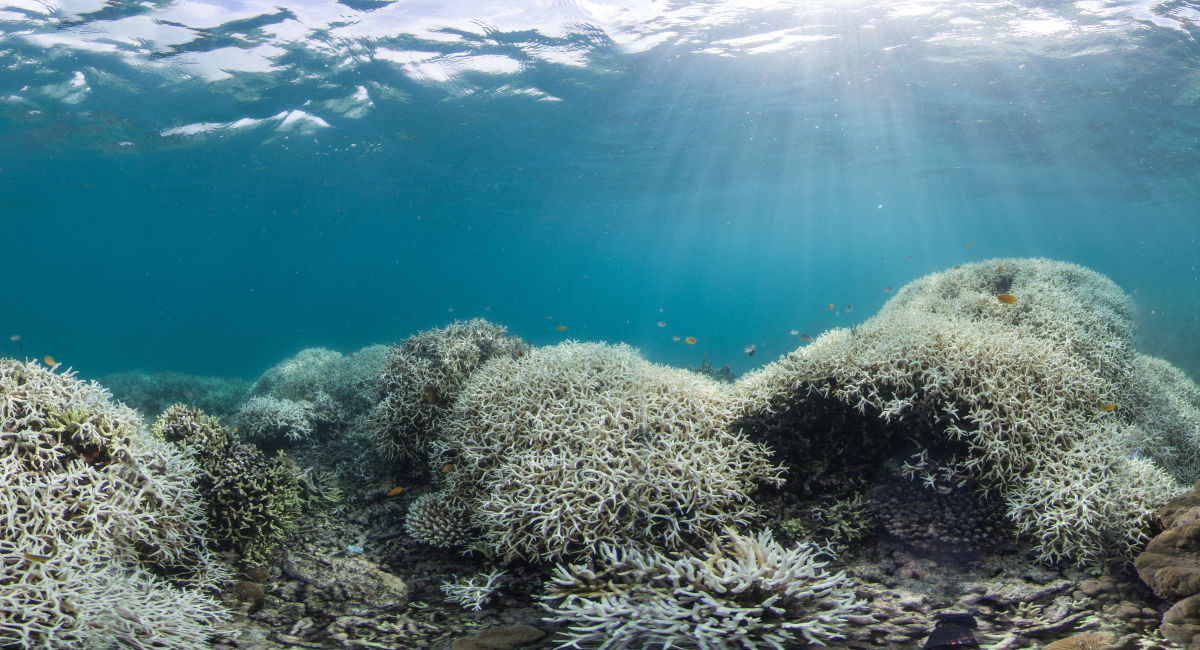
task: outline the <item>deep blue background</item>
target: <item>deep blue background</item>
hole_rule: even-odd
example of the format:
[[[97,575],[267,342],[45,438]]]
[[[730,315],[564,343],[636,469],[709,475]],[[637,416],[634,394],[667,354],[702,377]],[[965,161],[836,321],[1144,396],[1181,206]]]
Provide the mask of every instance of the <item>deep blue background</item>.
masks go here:
[[[328,72],[324,62],[280,58],[281,73],[250,100],[194,82],[165,86],[124,62],[95,53],[40,50],[6,37],[0,58],[46,56],[46,65],[0,71],[0,152],[0,236],[3,242],[4,289],[0,296],[0,353],[17,357],[50,355],[92,377],[128,368],[250,377],[306,346],[351,350],[464,318],[484,316],[538,345],[573,338],[630,342],[655,361],[695,367],[702,355],[743,372],[797,346],[792,328],[814,335],[868,318],[888,297],[883,289],[959,263],[995,256],[1046,256],[1091,266],[1137,294],[1143,347],[1200,377],[1200,254],[1197,250],[1200,177],[1200,51],[1185,30],[1142,25],[1119,47],[1061,57],[1021,51],[951,56],[919,38],[923,26],[895,20],[872,32],[791,53],[726,58],[670,45],[633,53],[597,37],[590,67],[531,65],[514,76],[464,75],[464,83],[494,91],[511,82],[542,89],[560,102],[490,91],[452,96],[435,84],[410,81],[382,62]],[[272,124],[197,138],[162,134],[190,122],[266,118],[315,98],[344,96],[359,84],[371,88],[372,110],[358,119],[304,107],[331,124],[312,133],[275,131]],[[92,92],[78,103],[10,99],[32,85],[65,80],[82,69]],[[404,90],[403,102],[377,90],[372,82]],[[127,84],[105,84],[99,70],[123,76]],[[672,334],[699,338],[695,347],[672,341]],[[323,77],[320,84],[299,79],[297,70]],[[752,342],[759,351],[751,360],[741,350]]]

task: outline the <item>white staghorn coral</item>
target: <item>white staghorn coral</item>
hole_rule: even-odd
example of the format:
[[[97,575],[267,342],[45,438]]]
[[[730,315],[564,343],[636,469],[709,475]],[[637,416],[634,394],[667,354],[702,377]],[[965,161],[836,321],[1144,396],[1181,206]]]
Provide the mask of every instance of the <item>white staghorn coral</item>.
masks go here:
[[[535,350],[519,359],[499,356],[474,373],[464,386],[445,423],[443,436],[434,447],[445,458],[454,458],[453,469],[446,475],[447,491],[468,505],[474,522],[483,532],[483,543],[508,561],[515,557],[549,559],[597,548],[602,544],[649,541],[667,548],[680,548],[689,537],[712,538],[726,526],[747,524],[758,512],[749,497],[759,483],[779,483],[780,469],[768,461],[768,450],[725,428],[732,417],[728,386],[691,372],[650,364],[628,346],[570,342]]]
[[[728,530],[703,553],[670,557],[660,552],[606,544],[600,547],[599,557],[590,564],[557,564],[542,599],[544,608],[551,612],[548,621],[568,624],[560,647],[596,647],[601,648],[662,647],[723,649],[769,647],[781,650],[799,643],[824,645],[843,636],[845,626],[870,620],[845,573],[826,570],[830,555],[808,542],[785,549],[766,530],[753,537]]]
[[[507,573],[502,570],[493,570],[485,573],[481,572],[456,581],[447,581],[442,583],[441,589],[446,595],[447,600],[455,602],[470,610],[481,611],[483,607],[492,597],[499,588],[499,580]]]
[[[214,624],[223,617],[221,606],[203,592],[227,580],[230,574],[203,546],[203,503],[191,484],[198,467],[180,451],[145,434],[139,414],[111,401],[103,387],[42,368],[37,363],[0,359],[0,513],[0,611],[0,647],[104,647],[205,648]],[[162,575],[176,575],[180,586],[167,582]]]
[[[505,328],[481,319],[457,321],[444,328],[421,332],[388,349],[386,361],[379,379],[379,395],[367,419],[368,426],[384,454],[395,459],[424,462],[430,452],[430,445],[439,433],[445,416],[463,384],[474,371],[491,358],[519,358],[527,352],[529,346],[516,337],[508,336]]]
[[[835,330],[736,383],[741,412],[736,425],[803,459],[825,456],[827,467],[847,466],[845,455],[857,454],[855,462],[879,462],[892,454],[937,451],[944,474],[955,482],[1004,498],[1011,521],[1032,539],[1041,560],[1095,563],[1110,557],[1129,557],[1144,541],[1152,510],[1184,487],[1179,481],[1197,471],[1169,458],[1200,458],[1200,434],[1186,414],[1199,413],[1184,381],[1139,359],[1133,347],[1132,302],[1115,284],[1097,273],[1075,265],[1038,259],[1001,259],[977,263],[920,278],[899,291],[878,314],[852,330]],[[1156,382],[1179,391],[1174,410],[1155,408],[1157,417],[1145,416]],[[1001,292],[1017,297],[1014,305],[996,299]],[[1160,460],[1162,466],[1140,459],[1141,455]]]

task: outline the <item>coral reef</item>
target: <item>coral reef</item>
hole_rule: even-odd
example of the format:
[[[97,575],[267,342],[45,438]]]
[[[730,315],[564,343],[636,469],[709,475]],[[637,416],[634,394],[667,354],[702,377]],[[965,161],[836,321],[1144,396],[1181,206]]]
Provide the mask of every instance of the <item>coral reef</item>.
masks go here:
[[[0,513],[0,639],[2,647],[114,647],[201,648],[223,617],[222,609],[205,591],[228,580],[228,571],[204,550],[202,501],[190,482],[199,468],[181,452],[146,435],[140,414],[111,400],[105,388],[32,363],[0,358]]]
[[[126,372],[105,375],[98,381],[111,392],[114,398],[137,410],[151,421],[169,406],[176,403],[184,403],[223,419],[230,418],[249,393],[251,385],[242,379],[201,376],[171,371],[154,373]]]
[[[628,346],[570,342],[535,350],[521,358],[497,357],[470,376],[445,422],[434,463],[444,463],[447,494],[464,501],[485,545],[507,561],[517,557],[548,559],[599,548],[600,544],[651,541],[670,549],[680,548],[688,538],[712,538],[727,526],[744,526],[759,513],[749,497],[759,483],[780,483],[780,469],[768,462],[768,450],[725,428],[731,419],[728,386],[689,371],[650,364]]]
[[[238,442],[215,418],[178,403],[164,411],[154,425],[154,435],[179,446],[200,467],[195,478],[196,487],[204,499],[208,541],[216,550],[236,552],[243,563],[252,565],[264,561],[291,529],[300,510],[300,492],[292,472],[277,460],[269,460],[256,447]]]
[[[309,441],[319,429],[327,427],[337,421],[337,410],[330,397],[324,393],[319,393],[306,400],[281,399],[269,396],[255,396],[246,401],[235,414],[234,422],[239,434],[243,439],[271,450]]]
[[[1169,426],[1133,418],[1140,407],[1136,386],[1152,384],[1132,347],[1133,324],[1131,300],[1107,278],[1077,265],[1038,259],[1001,259],[971,264],[920,278],[900,290],[877,315],[850,330],[833,330],[768,366],[741,378],[735,386],[742,402],[734,426],[772,445],[790,462],[807,489],[863,488],[852,474],[899,454],[935,453],[940,459],[941,478],[953,485],[1001,497],[1017,532],[1030,538],[1041,561],[1091,563],[1132,556],[1148,539],[1154,509],[1184,488],[1175,477],[1152,460],[1169,452],[1199,453],[1200,437],[1174,416]],[[1015,303],[997,300],[998,294],[1015,295]]]
[[[419,462],[426,460],[430,452],[429,445],[442,427],[442,421],[463,384],[474,371],[492,358],[520,359],[530,348],[519,338],[508,336],[506,329],[481,319],[457,321],[445,328],[421,332],[408,338],[400,345],[389,347],[381,380],[379,398],[372,408],[368,426],[373,431],[380,449],[391,458]]]
[[[829,572],[827,555],[810,543],[784,549],[766,531],[750,537],[728,530],[703,553],[670,557],[660,552],[606,544],[601,545],[598,562],[591,564],[559,564],[546,586],[545,605],[553,622],[568,624],[563,646],[613,648],[653,646],[714,648],[793,647],[798,643],[826,645],[830,641],[843,638],[848,625],[868,622],[865,604],[856,597],[851,581],[841,572]]]
[[[868,492],[868,508],[878,523],[884,546],[900,548],[916,556],[932,557],[944,562],[953,560],[964,561],[974,559],[989,544],[1010,534],[1005,525],[1003,503],[996,499],[984,499],[961,488],[940,484],[928,486],[904,477],[897,472],[886,472]]]
[[[1135,564],[1138,574],[1157,596],[1174,603],[1165,615],[1160,630],[1166,638],[1189,647],[1200,647],[1200,482],[1192,490],[1175,498],[1162,507],[1158,512],[1165,529],[1151,540],[1144,550],[1136,559]]]
[[[471,575],[456,581],[447,581],[442,583],[441,588],[447,599],[473,611],[480,611],[500,587],[499,580],[505,575],[506,571],[494,569],[488,572],[482,572]]]
[[[472,540],[470,516],[467,505],[444,491],[422,495],[411,504],[405,517],[405,530],[412,538],[437,547],[448,548],[467,544]]]
[[[267,370],[256,380],[251,391],[253,395],[300,402],[311,400],[313,396],[323,394],[331,398],[344,420],[349,421],[365,414],[376,400],[379,388],[378,382],[384,367],[388,348],[381,345],[372,345],[346,355],[324,348],[309,348]]]

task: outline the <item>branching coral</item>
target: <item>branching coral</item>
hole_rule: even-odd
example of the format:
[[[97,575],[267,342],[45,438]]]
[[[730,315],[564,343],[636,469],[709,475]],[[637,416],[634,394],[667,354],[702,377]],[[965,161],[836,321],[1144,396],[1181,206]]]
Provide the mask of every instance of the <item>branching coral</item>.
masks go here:
[[[378,400],[371,411],[368,425],[383,451],[388,457],[423,462],[430,452],[429,445],[441,429],[443,418],[464,383],[475,370],[492,358],[519,358],[528,351],[528,346],[518,338],[508,336],[505,329],[481,319],[458,321],[442,329],[421,332],[408,338],[401,345],[389,347]]]
[[[669,557],[660,552],[606,544],[600,547],[600,561],[590,564],[558,564],[547,586],[543,606],[552,613],[548,620],[569,625],[561,647],[629,648],[634,647],[722,648],[797,647],[797,643],[824,645],[841,637],[848,624],[869,621],[849,579],[843,573],[826,570],[830,558],[820,549],[808,543],[783,548],[766,531],[750,537],[729,530],[703,553]]]
[[[1132,347],[1132,303],[1109,279],[1079,266],[1039,259],[1005,259],[977,263],[924,277],[903,288],[877,315],[852,330],[836,330],[737,382],[742,404],[736,426],[784,449],[845,449],[847,439],[857,442],[858,461],[881,460],[900,451],[936,451],[950,459],[943,465],[961,483],[1003,497],[1015,526],[1031,537],[1042,560],[1088,563],[1111,557],[1128,557],[1144,540],[1151,510],[1182,488],[1165,470],[1137,455],[1162,456],[1153,447],[1169,443],[1188,457],[1200,452],[1197,437],[1173,414],[1169,427],[1129,417],[1143,407],[1134,389],[1148,381]],[[863,424],[852,429],[814,427],[809,414],[822,412],[857,413]],[[1017,297],[1014,305],[996,299],[1003,292]]]
[[[506,572],[502,570],[494,570],[484,573],[478,573],[456,581],[443,582],[441,588],[447,599],[462,605],[464,608],[479,612],[483,607],[493,596],[499,588],[499,582]]]
[[[473,374],[461,390],[435,449],[435,464],[454,459],[445,477],[447,494],[464,501],[487,546],[507,561],[516,557],[549,559],[597,548],[602,544],[652,541],[667,548],[679,548],[690,538],[711,538],[727,526],[743,526],[758,515],[750,496],[759,483],[779,483],[780,469],[768,462],[768,450],[725,428],[731,419],[728,386],[691,372],[650,364],[629,347],[569,342],[535,350],[521,358],[497,357]]]
[[[347,355],[323,348],[309,348],[267,370],[257,380],[252,389],[253,395],[300,402],[311,400],[314,396],[323,394],[331,398],[344,419],[349,421],[365,413],[378,397],[380,375],[384,366],[387,348],[381,345],[372,345]]]
[[[202,501],[190,482],[199,469],[185,454],[145,434],[139,413],[110,401],[108,392],[97,384],[80,382],[69,373],[55,373],[34,363],[0,359],[0,513],[0,640],[0,647],[106,647],[203,648],[222,610],[202,589],[224,582],[229,574],[204,547]]]
[[[282,463],[269,460],[255,447],[240,443],[213,418],[181,404],[166,409],[154,426],[155,435],[180,447],[198,464],[201,471],[196,474],[196,485],[205,502],[208,539],[216,550],[233,550],[241,556],[243,562],[250,564],[263,561],[294,526],[294,521],[300,511],[299,490],[295,478]]]
[[[268,396],[255,396],[246,401],[235,415],[234,421],[243,439],[270,448],[299,443],[310,439],[321,423],[325,422],[324,417],[327,413],[319,409],[316,401],[287,400]],[[327,403],[322,399],[321,404]]]

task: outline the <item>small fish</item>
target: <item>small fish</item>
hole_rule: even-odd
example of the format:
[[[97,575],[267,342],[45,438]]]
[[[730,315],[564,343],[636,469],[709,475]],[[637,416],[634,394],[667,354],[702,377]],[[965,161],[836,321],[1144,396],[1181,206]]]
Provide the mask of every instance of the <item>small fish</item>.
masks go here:
[[[966,243],[966,248],[971,248],[972,246],[973,245],[969,242]]]
[[[894,287],[890,286],[887,286],[882,290],[886,293],[891,293],[894,291]]]
[[[545,320],[553,320],[553,316],[551,315],[546,315],[545,318]]]
[[[1001,303],[1008,305],[1012,305],[1018,303],[1018,298],[1012,294],[1006,293],[1001,293],[996,296],[997,300]]]
[[[957,264],[952,267],[955,270],[962,268],[960,267],[962,266]]]
[[[569,328],[565,325],[557,325],[556,330],[560,332],[565,331]]]
[[[304,395],[304,399],[306,400],[311,399],[312,395],[311,393],[305,393]]]
[[[1117,405],[1114,403],[1108,402],[1110,403],[1105,403],[1100,406],[1101,410],[1106,412],[1110,412],[1114,411]]]
[[[791,329],[793,330],[789,330],[789,334],[793,336],[796,336],[800,334],[800,331],[797,329]]]
[[[853,304],[847,304],[845,308],[845,312],[848,313],[852,312],[853,308]]]
[[[183,392],[183,396],[187,399],[191,399],[195,396],[194,395],[190,390],[184,390]]]
[[[753,344],[749,344],[744,347],[744,351],[747,355],[751,357],[755,354],[756,350],[756,346]]]
[[[50,355],[46,355],[43,359],[44,363],[48,366],[52,367],[56,365],[55,359]]]
[[[440,473],[444,474],[448,473],[454,469],[454,463],[445,463],[440,469]]]
[[[349,358],[355,358],[355,353],[353,352],[349,352],[351,353],[348,353]]]
[[[52,559],[53,555],[43,555],[26,552],[23,552],[23,556],[25,560],[36,562],[45,562]]]
[[[688,336],[683,341],[689,345],[692,345],[696,344],[697,340],[695,337]]]
[[[10,342],[11,341],[20,341],[22,337],[18,334],[14,334],[9,337]]]
[[[1005,271],[1007,265],[1001,264],[998,270],[1002,272]]]
[[[913,258],[913,256],[909,255],[905,257],[907,261],[911,261]]]
[[[387,497],[393,497],[401,494],[404,490],[404,486],[398,486],[389,490],[386,494]]]
[[[672,340],[677,342],[681,340],[681,336],[677,335],[673,335],[675,336],[672,336]]]
[[[438,391],[433,387],[426,387],[423,391],[423,395],[424,401],[428,404],[432,404],[437,402],[438,398]]]
[[[236,434],[239,430],[239,427],[237,426],[233,426],[232,429],[232,433]]]
[[[834,305],[833,303],[829,303],[826,307],[827,310],[832,310],[834,309]]]
[[[665,327],[667,323],[664,321],[660,321],[662,320],[658,321],[656,325],[661,328],[661,327]]]
[[[800,334],[799,339],[803,342],[807,343],[812,341],[813,337],[807,334]]]

